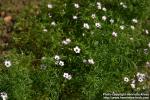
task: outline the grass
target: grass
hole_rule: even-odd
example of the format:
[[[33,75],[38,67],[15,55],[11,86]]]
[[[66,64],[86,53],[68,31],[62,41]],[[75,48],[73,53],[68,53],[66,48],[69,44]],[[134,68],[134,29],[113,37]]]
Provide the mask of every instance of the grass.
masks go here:
[[[144,32],[146,29],[150,31],[149,27],[150,13],[150,0],[127,0],[123,1],[127,6],[127,8],[123,8],[120,4],[121,0],[101,0],[102,7],[106,7],[107,11],[98,10],[96,5],[97,1],[95,0],[82,0],[78,1],[72,0],[53,0],[45,1],[43,0],[38,3],[28,3],[18,12],[13,13],[13,25],[7,26],[3,20],[3,17],[0,18],[1,25],[0,23],[1,31],[0,29],[1,42],[0,49],[1,53],[0,60],[0,92],[6,92],[9,100],[102,100],[102,93],[148,93],[150,89],[150,69],[146,63],[150,61],[149,43],[150,36]],[[55,65],[54,55],[59,55],[64,64],[64,66]],[[138,82],[136,76],[138,72],[143,73],[146,77],[143,82]],[[83,63],[83,59],[93,59],[95,64]],[[65,72],[70,74],[73,78],[69,80],[64,78],[63,75]],[[71,39],[71,43],[67,45],[62,44],[62,41],[67,38]],[[74,52],[74,47],[78,46],[82,50],[79,54]],[[130,86],[132,79],[136,80],[135,89]],[[7,3],[1,6],[1,11],[7,10],[6,7],[10,3]],[[8,69],[4,63],[7,60],[11,61],[11,65]],[[83,26],[84,23],[88,23],[91,29],[85,29]],[[102,28],[97,28],[94,24],[100,22]],[[78,8],[74,8],[74,3],[78,3],[80,7]],[[130,81],[128,82],[124,82],[124,77],[128,77]],[[53,6],[50,10],[47,6],[50,2]],[[131,19],[137,19],[139,23],[133,23]],[[107,17],[106,21],[102,21],[102,15]],[[117,37],[112,36],[112,32],[117,32]],[[96,18],[92,19],[91,14],[96,14]],[[110,23],[109,19],[114,19],[114,24]],[[125,29],[121,31],[120,26],[124,25]],[[78,19],[73,19],[73,15],[77,15]],[[130,29],[132,24],[136,29]],[[56,25],[51,25],[52,21],[56,23]],[[6,41],[4,38],[5,33],[6,34],[10,35],[5,37]],[[48,13],[53,16],[49,18]],[[47,32],[42,30],[47,28]],[[10,32],[6,31],[10,28]]]

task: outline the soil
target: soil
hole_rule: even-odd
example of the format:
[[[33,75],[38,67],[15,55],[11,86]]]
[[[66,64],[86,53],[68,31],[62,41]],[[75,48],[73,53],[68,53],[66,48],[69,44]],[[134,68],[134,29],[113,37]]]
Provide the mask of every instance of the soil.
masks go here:
[[[4,54],[6,51],[7,53],[6,49],[9,45],[10,40],[11,42],[12,37],[13,25],[15,24],[14,22],[16,18],[16,16],[18,16],[25,8],[30,7],[38,8],[38,6],[40,3],[39,1],[41,0],[0,0],[0,55]]]
[[[0,10],[4,10],[8,12],[6,13],[18,13],[19,12],[24,8],[29,5],[34,5],[32,6],[39,4],[39,1],[41,0],[0,0]]]

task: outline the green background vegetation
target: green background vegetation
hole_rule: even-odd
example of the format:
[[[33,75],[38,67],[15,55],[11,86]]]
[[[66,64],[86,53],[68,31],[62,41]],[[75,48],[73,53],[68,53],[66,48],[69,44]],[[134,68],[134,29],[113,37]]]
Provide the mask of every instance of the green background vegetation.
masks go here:
[[[127,5],[127,9],[122,8],[120,5],[121,0],[105,0],[101,0],[102,6],[106,7],[108,11],[97,10],[96,5],[97,0],[56,0],[26,1],[22,3],[17,0],[13,2],[1,0],[0,10],[4,11],[13,17],[13,21],[8,25],[3,21],[3,17],[0,18],[0,43],[0,92],[5,91],[8,95],[8,100],[100,100],[102,93],[114,92],[119,93],[135,93],[148,92],[150,84],[149,76],[150,74],[150,68],[145,67],[145,63],[150,60],[150,57],[148,44],[150,41],[150,36],[144,34],[143,29],[147,29],[150,30],[150,0],[122,0]],[[130,84],[124,82],[123,78],[126,76],[132,79],[137,72],[146,73],[147,77],[146,81],[137,85],[136,89],[131,88]],[[55,65],[54,55],[59,54],[65,63],[63,67]],[[87,65],[83,63],[83,59],[88,59],[93,58],[96,64],[92,65]],[[63,72],[69,72],[72,76],[72,80],[67,80],[63,78]],[[72,42],[69,45],[65,46],[60,43],[66,38],[70,38]],[[77,44],[81,49],[81,54],[75,54],[72,50]],[[9,69],[4,66],[4,60],[9,60],[13,63]],[[83,23],[87,22],[90,26],[90,30],[83,29]],[[100,22],[102,26],[101,30],[95,27],[95,22]],[[139,23],[135,24],[131,22],[132,18],[137,18]],[[80,7],[79,9],[75,9],[73,3],[79,3]],[[47,6],[48,3],[53,4],[53,8],[48,10]],[[107,21],[103,22],[101,18],[103,15],[107,16]],[[114,31],[118,33],[118,37],[112,37],[112,32]],[[97,15],[96,19],[92,20],[91,16],[94,12]],[[74,15],[78,15],[78,19],[73,21],[72,17]],[[121,24],[125,25],[125,31],[119,28]],[[112,18],[115,20],[114,24],[110,24],[109,20]],[[51,22],[56,21],[56,26],[51,26]],[[130,25],[135,25],[135,30],[131,30]],[[144,49],[148,48],[148,54],[144,54]],[[45,27],[49,32],[42,32]],[[52,18],[48,17],[48,13],[52,14]],[[46,66],[46,69],[41,69],[41,66]],[[147,89],[141,89],[144,85]],[[42,56],[47,58],[42,60]],[[14,6],[18,4],[20,3],[20,6]],[[94,35],[90,35],[93,31]],[[81,36],[84,32],[85,36]],[[133,37],[133,41],[129,39]]]

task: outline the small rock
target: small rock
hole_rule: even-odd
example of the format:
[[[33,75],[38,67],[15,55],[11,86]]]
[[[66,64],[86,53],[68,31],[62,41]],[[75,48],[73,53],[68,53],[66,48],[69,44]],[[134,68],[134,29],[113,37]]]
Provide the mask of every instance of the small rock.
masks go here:
[[[12,19],[12,16],[6,16],[5,18],[4,16],[4,21],[6,24],[11,23]]]

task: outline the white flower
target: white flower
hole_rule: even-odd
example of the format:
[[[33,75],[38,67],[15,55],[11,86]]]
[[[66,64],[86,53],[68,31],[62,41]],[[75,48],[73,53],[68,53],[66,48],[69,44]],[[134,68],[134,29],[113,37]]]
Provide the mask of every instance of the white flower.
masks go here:
[[[95,23],[95,25],[97,28],[101,28],[101,24],[99,23]]]
[[[138,72],[136,75],[138,77],[140,77],[141,73]]]
[[[150,65],[150,61],[149,63],[147,60],[146,65]]]
[[[139,77],[141,78],[138,78],[139,83],[140,82],[143,82],[144,81],[143,78]]]
[[[147,68],[148,67],[150,67],[150,62],[148,60],[146,63]]]
[[[129,85],[131,85],[131,88],[135,89],[133,88],[135,88],[135,84],[133,83]]]
[[[97,10],[98,8],[100,11],[101,7],[102,6],[97,6]]]
[[[146,28],[145,33],[148,34],[149,34],[149,32]]]
[[[125,26],[123,25],[121,25],[120,28],[122,30],[124,30]]]
[[[130,26],[133,31],[134,29],[136,28],[132,25]]]
[[[123,8],[127,8],[127,5],[123,4],[123,6],[122,4]]]
[[[0,95],[1,96],[3,100],[7,100],[8,97],[6,92],[1,92]]]
[[[88,63],[91,64],[95,64],[94,60],[92,59],[88,59]]]
[[[124,81],[127,82],[129,82],[129,78],[128,77],[124,77]]]
[[[59,61],[55,61],[55,64],[58,65],[59,63]]]
[[[88,24],[89,23],[84,23],[83,26],[84,28],[89,29],[90,28]]]
[[[112,36],[117,37],[117,33],[116,32],[112,32]]]
[[[54,26],[57,24],[53,21],[52,23],[51,21],[51,25]]]
[[[143,82],[145,78],[145,74],[139,73],[139,71],[136,75],[139,82]]]
[[[135,80],[131,80],[133,81],[130,83],[135,84]]]
[[[47,29],[43,29],[43,32],[47,32],[48,30]]]
[[[67,39],[62,41],[62,44],[67,45],[72,41],[68,38]]]
[[[78,17],[77,16],[73,16],[73,19],[77,19]]]
[[[101,3],[99,2],[97,2],[97,6],[101,6]]]
[[[130,40],[132,41],[133,39],[131,36]]]
[[[63,77],[69,80],[73,77],[67,73],[65,73],[64,72]]]
[[[107,17],[106,16],[102,16],[102,20],[105,21],[106,21]]]
[[[93,14],[90,16],[94,19],[97,17],[95,16],[97,15]]]
[[[65,77],[68,77],[69,74],[68,73],[64,73],[63,76],[63,77],[67,78]]]
[[[139,78],[142,77],[140,78],[145,78],[145,74],[139,73],[139,72],[135,75]]]
[[[87,60],[85,59],[83,59],[83,63],[87,63]]]
[[[148,44],[148,47],[150,47],[150,41]]]
[[[71,41],[68,37],[66,40],[69,44]]]
[[[127,8],[127,4],[126,6],[123,2],[120,2],[120,4],[123,8]]]
[[[6,67],[10,67],[11,65],[11,61],[6,60],[4,63]]]
[[[97,2],[97,9],[101,9],[101,3],[99,2]]]
[[[79,4],[75,3],[74,6],[75,8],[79,8],[80,7]]]
[[[144,49],[144,54],[148,54],[148,49]]]
[[[83,32],[82,36],[84,37],[85,35]]]
[[[134,23],[138,23],[138,20],[136,19],[132,19],[133,24]]]
[[[113,24],[114,23],[114,19],[110,19],[110,23]]]
[[[101,6],[101,3],[99,2],[95,3],[98,5],[96,6]]]
[[[103,11],[107,11],[107,10],[104,6],[102,9]]]
[[[62,44],[67,45],[68,43],[64,40],[63,39]]]
[[[120,5],[123,5],[125,3],[121,2],[120,1]]]
[[[148,46],[150,49],[150,43],[149,41]]]
[[[47,58],[44,56],[40,59],[45,60]]]
[[[67,78],[68,80],[72,79],[72,76],[70,75],[69,74]]]
[[[60,60],[60,56],[59,55],[55,55],[54,59],[55,57],[55,60]]]
[[[75,54],[76,53],[80,53],[81,50],[77,45],[74,49]]]
[[[51,8],[49,9],[53,8],[53,5],[52,4],[48,4],[48,8]]]
[[[64,62],[63,61],[59,61],[59,65],[62,66],[64,66]]]

